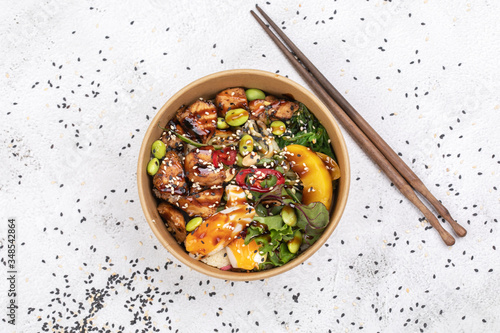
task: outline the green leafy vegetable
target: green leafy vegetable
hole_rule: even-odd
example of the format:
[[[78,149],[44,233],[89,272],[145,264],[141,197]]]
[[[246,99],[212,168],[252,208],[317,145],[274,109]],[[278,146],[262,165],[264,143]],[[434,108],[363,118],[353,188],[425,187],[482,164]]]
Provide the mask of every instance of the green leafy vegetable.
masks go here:
[[[264,193],[259,192],[255,191],[251,191],[250,189],[249,193],[250,191],[251,196],[247,196],[247,198],[248,200],[256,202],[259,201],[263,194],[266,194]]]
[[[296,254],[291,253],[288,248],[288,246],[284,243],[282,243],[279,250],[279,256],[281,260],[282,263],[285,264],[296,256]]]
[[[308,205],[301,204],[299,196],[301,196],[299,192],[295,194],[289,189],[282,185],[278,185],[275,189],[262,195],[257,202],[257,207],[258,215],[252,219],[264,225],[268,228],[251,226],[247,229],[247,233],[244,244],[248,244],[251,240],[255,240],[261,246],[259,252],[263,255],[267,254],[267,259],[265,263],[260,264],[261,269],[269,265],[276,266],[282,266],[297,256],[298,252],[294,254],[288,249],[287,242],[294,238],[294,233],[298,230],[303,231],[303,245],[308,246],[313,245],[324,231],[329,222],[329,213],[324,204],[319,202],[314,202]],[[282,209],[283,205],[289,205],[294,208],[297,215],[297,224],[293,227],[284,223],[281,216],[277,215],[270,215],[269,212],[276,208]],[[267,201],[277,201],[283,204],[266,209],[262,203]]]
[[[254,217],[253,220],[263,224],[267,225],[268,229],[271,230],[279,230],[281,229],[283,225],[283,221],[280,215],[276,216],[267,216],[263,217],[257,216]]]
[[[300,203],[301,202],[299,198],[295,195],[291,189],[286,188],[286,191],[289,196],[297,203]]]
[[[275,229],[270,231],[271,239],[272,242],[276,242],[287,241],[293,239],[294,234],[291,227],[287,225],[282,225],[284,226],[280,229]]]
[[[268,261],[267,261],[262,264],[263,266],[271,264],[272,265],[277,266],[281,266],[285,264],[295,257],[297,256],[297,254],[293,254],[289,251],[287,246],[285,243],[281,243],[281,244],[277,250],[269,253],[268,256]]]
[[[323,232],[329,221],[329,215],[328,211],[323,203],[318,202],[314,202],[308,205],[298,204],[294,205],[297,215],[297,226],[304,231],[305,235],[304,239],[304,243],[308,245],[312,245],[320,236]]]
[[[259,250],[261,255],[268,254],[268,260],[265,264],[270,264],[276,266],[281,266],[293,258],[295,254],[290,253],[287,247],[286,242],[294,238],[294,232],[290,226],[284,224],[280,216],[272,216],[260,217],[256,216],[254,220],[267,225],[269,233],[261,234],[267,231],[260,227],[254,226],[250,226],[247,230],[247,235],[245,239],[245,244],[248,244],[251,240],[255,240],[261,246]]]
[[[257,216],[263,216],[261,217],[267,216],[267,209],[262,205],[264,204],[259,204],[255,207]]]
[[[229,143],[226,145],[211,145],[199,143],[188,138],[176,132],[173,133],[183,141],[194,146],[198,148],[209,146],[211,146],[216,150],[220,150],[228,146],[234,145],[233,143]]]
[[[175,135],[183,141],[198,148],[209,146],[213,147],[216,150],[220,150],[225,148],[226,147],[231,146],[236,144],[230,142],[225,145],[217,145],[203,144],[195,141],[189,138],[171,130],[161,127],[158,123],[158,127],[163,130],[170,133]]]
[[[329,142],[329,137],[327,131],[319,121],[307,108],[304,104],[299,103],[299,109],[294,113],[292,117],[287,123],[287,130],[284,135],[275,138],[280,148],[282,149],[286,146],[292,144],[299,144],[310,148],[314,151],[323,153],[331,157],[336,160],[336,158]]]
[[[245,245],[249,245],[248,244],[253,237],[258,236],[265,233],[266,231],[264,228],[256,226],[249,226],[246,230],[246,235],[244,243]]]
[[[270,177],[266,179],[261,182],[261,186],[265,188],[269,188],[275,186],[277,182],[277,177],[273,175],[270,176]]]
[[[283,202],[283,196],[286,195],[286,191],[284,186],[285,185],[281,184],[276,186],[270,191],[261,195],[257,201],[258,204],[264,201],[269,201],[276,200],[282,202]]]
[[[281,211],[283,208],[283,206],[279,205],[273,205],[270,209],[270,213],[273,215],[279,215]]]
[[[255,240],[257,244],[262,245],[259,250],[260,254],[263,255],[266,253],[272,252],[278,246],[272,242],[269,234],[263,234],[252,239]]]
[[[304,232],[303,244],[309,246],[316,242],[325,229],[329,222],[329,214],[324,204],[319,202],[314,202],[308,205],[297,203],[292,204],[297,214],[297,225],[293,228],[283,223],[281,216],[266,216],[262,217],[256,216],[254,220],[267,225],[268,231],[260,227],[250,226],[247,231],[247,235],[245,239],[245,244],[247,244],[253,239],[262,246],[259,250],[261,254],[267,254],[267,261],[261,264],[261,269],[267,265],[278,266],[282,266],[298,255],[290,252],[286,243],[293,239],[295,230],[299,229]]]

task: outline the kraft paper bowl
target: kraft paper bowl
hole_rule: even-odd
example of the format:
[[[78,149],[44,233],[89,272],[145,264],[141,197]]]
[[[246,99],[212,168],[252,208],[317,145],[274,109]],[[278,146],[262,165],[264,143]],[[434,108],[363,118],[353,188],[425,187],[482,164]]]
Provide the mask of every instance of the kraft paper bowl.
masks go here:
[[[173,95],[159,111],[152,121],[144,137],[139,154],[137,172],[138,190],[141,203],[146,219],[154,234],[165,248],[182,263],[195,270],[209,276],[227,280],[244,281],[263,279],[278,275],[298,266],[320,249],[338,225],[346,205],[350,182],[350,168],[348,154],[344,139],[337,123],[329,111],[316,96],[302,86],[287,78],[277,74],[259,70],[244,69],[219,72],[201,78],[189,84]],[[249,88],[257,88],[276,96],[286,96],[291,97],[305,104],[312,113],[318,118],[329,134],[341,171],[341,176],[334,197],[334,201],[329,224],[320,238],[310,247],[296,258],[283,266],[257,272],[244,273],[240,272],[224,271],[207,265],[190,257],[183,247],[179,245],[167,229],[156,209],[158,202],[152,191],[152,179],[145,170],[150,159],[150,148],[152,143],[160,137],[162,130],[158,125],[164,126],[170,120],[181,105],[193,103],[197,99],[201,97],[207,99],[214,98],[218,92],[227,88],[238,86]]]

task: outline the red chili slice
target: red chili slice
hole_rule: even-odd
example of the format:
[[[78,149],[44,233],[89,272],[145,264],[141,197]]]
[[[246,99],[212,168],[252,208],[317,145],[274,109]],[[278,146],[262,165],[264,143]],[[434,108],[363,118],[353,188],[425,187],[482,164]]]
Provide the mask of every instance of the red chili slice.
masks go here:
[[[254,191],[263,193],[271,191],[272,187],[267,188],[262,186],[262,182],[269,176],[274,176],[277,178],[277,182],[273,187],[284,183],[285,179],[282,173],[276,170],[270,169],[261,168],[253,169],[250,168],[239,171],[235,179],[239,186],[246,189]],[[251,183],[247,181],[247,176],[252,174],[256,176]]]
[[[213,162],[215,168],[219,168],[219,162],[220,162],[226,165],[232,165],[236,162],[237,152],[236,150],[229,148],[231,147],[226,147],[225,149],[219,150],[213,152],[212,162]]]

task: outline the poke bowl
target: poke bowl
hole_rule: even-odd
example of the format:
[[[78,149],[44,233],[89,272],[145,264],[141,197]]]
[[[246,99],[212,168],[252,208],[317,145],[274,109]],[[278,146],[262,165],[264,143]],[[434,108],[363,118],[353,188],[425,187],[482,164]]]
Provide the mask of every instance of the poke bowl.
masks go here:
[[[138,190],[142,208],[149,226],[162,245],[183,264],[201,273],[224,280],[247,281],[268,278],[285,272],[301,264],[322,247],[338,225],[347,202],[350,180],[349,158],[343,136],[330,111],[308,90],[286,77],[261,70],[243,69],[219,72],[201,78],[189,84],[171,97],[155,116],[145,134],[139,155],[137,170]]]

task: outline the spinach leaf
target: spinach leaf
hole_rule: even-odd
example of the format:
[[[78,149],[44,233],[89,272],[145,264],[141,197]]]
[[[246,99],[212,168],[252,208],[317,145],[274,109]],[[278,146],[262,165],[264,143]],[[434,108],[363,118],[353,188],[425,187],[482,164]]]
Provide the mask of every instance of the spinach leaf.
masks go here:
[[[330,144],[328,134],[325,128],[319,121],[307,108],[304,104],[299,103],[299,109],[294,113],[292,117],[287,123],[287,130],[284,135],[276,138],[276,141],[281,149],[290,144],[299,144],[310,148],[314,151],[323,153],[331,157],[336,160],[336,158]]]

